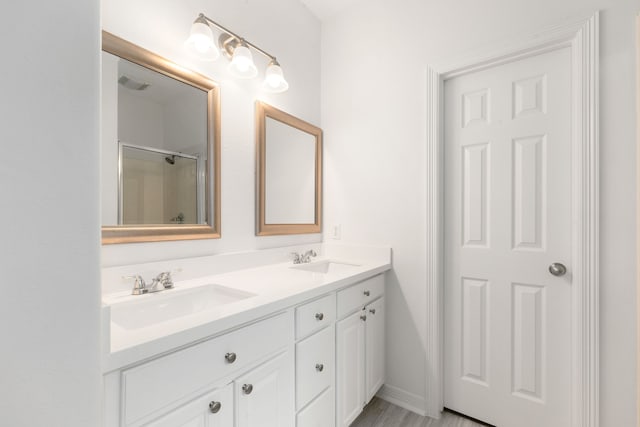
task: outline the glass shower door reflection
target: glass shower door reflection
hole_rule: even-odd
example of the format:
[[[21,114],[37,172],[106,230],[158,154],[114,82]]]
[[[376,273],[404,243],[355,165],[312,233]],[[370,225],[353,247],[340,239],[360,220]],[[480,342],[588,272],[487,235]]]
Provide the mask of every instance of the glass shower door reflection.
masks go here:
[[[136,146],[120,143],[120,196],[119,223],[124,225],[181,224],[202,224],[201,207],[204,193],[198,179],[201,168],[198,157],[147,147]]]

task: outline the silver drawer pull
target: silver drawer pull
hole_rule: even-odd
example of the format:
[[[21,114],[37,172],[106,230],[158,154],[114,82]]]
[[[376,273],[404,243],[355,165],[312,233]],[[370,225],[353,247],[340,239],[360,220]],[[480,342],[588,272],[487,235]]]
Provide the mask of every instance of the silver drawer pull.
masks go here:
[[[322,313],[317,313],[316,312],[315,317],[318,321],[322,321],[324,317],[324,314]]]
[[[368,290],[366,290],[363,292],[365,296],[369,297],[370,295],[370,291]]]
[[[221,402],[211,401],[209,404],[209,409],[211,413],[215,413],[214,414],[219,412],[221,408]]]
[[[248,395],[252,393],[253,389],[253,385],[251,384],[244,384],[242,387],[244,394]]]
[[[237,358],[236,353],[230,352],[231,353],[226,353],[225,356],[226,361],[231,364],[235,362]]]
[[[369,312],[373,315],[375,315],[376,311],[375,309],[370,309]]]
[[[367,320],[367,316],[365,315],[361,315],[360,318],[361,320],[365,321]]]
[[[324,368],[324,365],[322,364],[316,364],[315,367],[318,372],[322,372]]]

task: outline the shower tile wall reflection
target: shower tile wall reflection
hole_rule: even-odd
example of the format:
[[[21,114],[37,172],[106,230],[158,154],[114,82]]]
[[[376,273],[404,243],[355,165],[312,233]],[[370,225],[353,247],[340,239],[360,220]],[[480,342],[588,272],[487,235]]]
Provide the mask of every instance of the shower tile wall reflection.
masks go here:
[[[123,225],[138,224],[189,224],[198,223],[198,206],[196,194],[198,168],[197,159],[127,146],[122,146],[122,184],[121,216]]]

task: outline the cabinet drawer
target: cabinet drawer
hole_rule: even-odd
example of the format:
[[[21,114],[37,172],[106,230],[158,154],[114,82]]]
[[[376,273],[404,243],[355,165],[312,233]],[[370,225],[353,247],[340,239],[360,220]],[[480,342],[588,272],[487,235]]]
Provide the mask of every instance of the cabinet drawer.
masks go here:
[[[302,411],[297,416],[297,427],[327,427],[335,425],[334,412],[334,395],[333,388],[328,389]]]
[[[336,297],[334,293],[303,305],[296,308],[296,339],[302,338],[312,333],[321,329],[330,324],[335,320],[336,306]]]
[[[384,294],[384,275],[381,274],[340,291],[337,294],[337,313],[338,319],[357,309],[362,309],[365,305]]]
[[[122,372],[122,413],[124,425],[136,425],[160,409],[164,410],[183,403],[195,393],[211,388],[217,381],[242,369],[293,341],[293,319],[291,313],[287,312],[242,328],[136,367]],[[235,355],[235,360],[231,357],[227,360],[227,353]]]
[[[329,327],[296,344],[296,406],[298,410],[303,407],[323,390],[332,385],[334,376],[335,344],[335,328]]]

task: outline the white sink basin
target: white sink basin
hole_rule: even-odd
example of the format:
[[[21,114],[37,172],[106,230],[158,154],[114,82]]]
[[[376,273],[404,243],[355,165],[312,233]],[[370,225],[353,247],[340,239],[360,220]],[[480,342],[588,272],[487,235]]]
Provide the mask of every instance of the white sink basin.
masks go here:
[[[111,321],[125,329],[137,329],[202,312],[224,305],[229,304],[255,296],[254,294],[214,284],[211,284],[183,290],[173,289],[155,293],[136,296],[134,300],[113,304],[111,308]]]
[[[312,263],[296,265],[289,268],[296,269],[315,273],[328,274],[336,274],[347,273],[351,271],[355,268],[361,265],[326,260]]]

